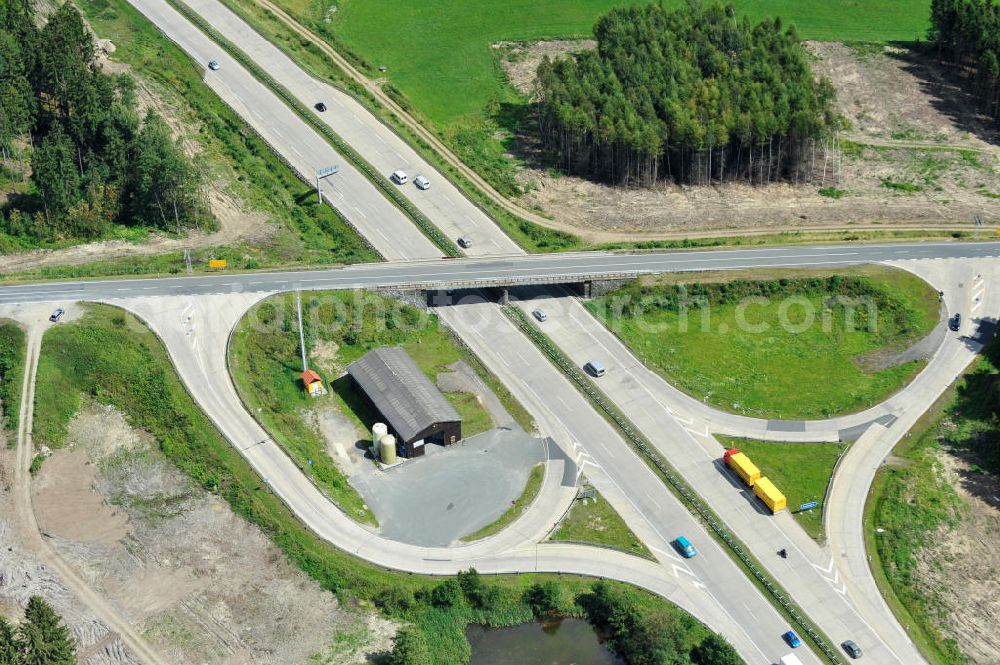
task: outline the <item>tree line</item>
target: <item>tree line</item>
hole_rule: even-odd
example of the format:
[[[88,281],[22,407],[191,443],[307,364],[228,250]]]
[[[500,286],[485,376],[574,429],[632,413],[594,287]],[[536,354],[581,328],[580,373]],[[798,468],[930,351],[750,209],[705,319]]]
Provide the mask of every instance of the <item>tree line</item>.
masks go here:
[[[972,91],[978,101],[980,111],[992,118],[994,124],[1000,126],[1000,5],[991,0],[932,0],[930,38],[937,43],[939,55],[959,68],[960,73],[970,79]]]
[[[0,665],[76,665],[77,661],[75,646],[66,627],[59,616],[47,603],[38,596],[34,596],[29,601],[25,609],[23,622],[15,629],[4,617],[0,616]]]
[[[77,9],[68,2],[59,7],[40,28],[32,0],[4,0],[0,5],[0,161],[6,176],[20,179],[30,172],[30,186],[25,193],[11,194],[0,213],[0,229],[11,236],[39,240],[99,237],[114,224],[149,227],[174,231],[213,224],[206,205],[200,173],[173,138],[165,121],[153,111],[139,119],[134,82],[128,75],[106,74],[97,62],[95,41]]]
[[[794,27],[783,28],[780,19],[770,19],[753,26],[747,18],[738,19],[733,6],[689,0],[686,6],[671,12],[659,4],[614,9],[599,20],[594,29],[597,48],[570,59],[545,60],[539,65],[536,85],[541,139],[566,170],[622,184],[648,185],[666,177],[680,183],[702,184],[725,181],[742,181],[756,184],[779,180],[832,180],[836,171],[836,117],[832,108],[834,90],[827,80],[816,80]]]

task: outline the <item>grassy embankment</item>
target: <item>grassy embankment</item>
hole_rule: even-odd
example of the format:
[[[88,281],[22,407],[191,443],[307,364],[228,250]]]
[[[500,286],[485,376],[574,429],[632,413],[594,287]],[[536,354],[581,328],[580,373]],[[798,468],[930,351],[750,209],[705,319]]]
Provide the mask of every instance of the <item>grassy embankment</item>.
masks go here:
[[[465,583],[471,591],[454,593],[455,581],[391,572],[367,564],[319,540],[296,519],[198,409],[175,374],[161,342],[138,321],[122,311],[107,306],[89,305],[84,319],[49,329],[44,339],[38,373],[35,433],[39,444],[58,446],[65,441],[66,426],[84,396],[120,409],[132,425],[151,432],[168,458],[203,487],[224,497],[236,513],[260,527],[293,563],[346,603],[377,608],[396,620],[413,623],[433,646],[434,665],[455,665],[469,661],[469,646],[463,628],[473,622],[502,627],[533,619],[539,588],[552,590],[555,612],[584,617],[593,581],[585,578],[538,575],[504,576]],[[664,621],[676,626],[685,648],[701,642],[710,632],[688,615],[663,600],[619,584],[610,585],[646,622]]]
[[[929,332],[939,320],[938,295],[924,281],[904,271],[876,267],[845,271],[781,271],[748,271],[738,274],[698,275],[700,282],[680,283],[691,276],[672,276],[641,280],[588,303],[588,308],[622,338],[649,367],[691,395],[723,409],[751,416],[778,418],[817,418],[855,411],[876,404],[910,381],[924,367],[924,361],[911,361],[891,367],[865,369],[866,364],[877,364],[876,354],[891,355]],[[827,308],[828,299],[839,296],[859,302],[862,297],[875,304],[874,319],[865,305],[854,308],[853,325],[849,325],[851,306],[839,304]]]
[[[1000,383],[1000,343],[994,341],[964,377],[946,392],[898,444],[889,463],[878,471],[867,501],[864,520],[867,551],[872,558],[871,567],[882,594],[901,623],[909,627],[908,634],[934,665],[959,665],[967,662],[956,641],[941,634],[945,609],[935,601],[934,591],[919,584],[918,565],[948,566],[947,560],[927,559],[927,552],[933,548],[936,556],[945,556],[938,547],[947,533],[960,528],[968,505],[943,476],[941,456],[957,452],[974,455],[981,463],[980,473],[1000,473],[1000,402],[997,398],[997,387]]]
[[[7,320],[0,320],[0,408],[2,408],[2,428],[16,433],[19,423],[21,392],[25,364],[26,342],[26,333],[17,322]],[[11,437],[8,445],[16,445],[16,438]]]
[[[846,448],[838,443],[779,443],[723,436],[716,436],[725,447],[738,448],[749,457],[786,497],[788,509],[806,532],[817,541],[826,542],[822,513],[829,481],[837,461]],[[815,508],[799,513],[795,512],[799,506],[812,501],[819,503]]]
[[[77,4],[100,37],[111,39],[118,49],[111,58],[128,65],[186,128],[185,137],[197,143],[200,152],[198,159],[210,182],[222,184],[224,191],[243,203],[250,213],[263,213],[277,228],[267,240],[193,250],[194,269],[206,271],[208,258],[227,259],[234,270],[291,265],[352,263],[377,260],[377,256],[331,207],[317,204],[315,194],[202,80],[203,67],[189,58],[124,0],[80,0]],[[161,255],[108,260],[81,265],[38,268],[16,275],[20,278],[52,278],[179,273],[184,270],[183,253],[178,251]]]
[[[550,539],[554,541],[566,541],[597,545],[620,550],[648,558],[652,557],[650,551],[632,531],[620,516],[601,494],[595,492],[594,496],[577,500]]]
[[[317,411],[331,406],[350,419],[364,438],[376,418],[358,397],[345,373],[348,364],[376,347],[401,345],[433,382],[440,373],[450,372],[447,366],[460,361],[468,362],[495,392],[513,417],[529,432],[532,428],[531,417],[492,374],[445,329],[438,324],[437,316],[372,293],[342,291],[309,293],[302,301],[307,349],[335,349],[334,356],[313,357],[309,365],[318,371],[331,388],[329,396],[313,400],[305,395],[300,380],[301,365],[294,295],[275,296],[256,306],[239,324],[232,339],[230,365],[241,397],[275,439],[334,500],[358,520],[375,521],[328,454],[325,440],[308,422],[306,411]],[[463,436],[470,436],[493,427],[490,415],[470,392],[443,393],[463,418]]]

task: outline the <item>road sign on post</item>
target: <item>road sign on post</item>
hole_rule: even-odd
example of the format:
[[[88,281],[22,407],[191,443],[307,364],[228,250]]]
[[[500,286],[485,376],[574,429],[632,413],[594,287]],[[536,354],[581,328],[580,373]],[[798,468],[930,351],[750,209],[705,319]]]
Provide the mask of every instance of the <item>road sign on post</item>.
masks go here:
[[[332,166],[325,167],[318,170],[316,176],[316,186],[318,199],[321,204],[322,202],[322,195],[320,181],[324,178],[339,172],[339,165],[330,165]]]
[[[802,504],[799,509],[799,512],[807,510],[814,508],[818,506],[818,502],[813,501]]]

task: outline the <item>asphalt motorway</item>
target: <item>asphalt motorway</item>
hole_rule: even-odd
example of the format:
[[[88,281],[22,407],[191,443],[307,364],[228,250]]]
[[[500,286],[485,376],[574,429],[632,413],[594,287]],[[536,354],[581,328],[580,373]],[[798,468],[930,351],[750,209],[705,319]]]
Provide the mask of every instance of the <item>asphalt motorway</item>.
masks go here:
[[[674,251],[639,253],[598,252],[524,255],[506,257],[403,261],[302,271],[237,273],[165,278],[45,282],[0,286],[0,304],[76,300],[103,300],[136,297],[194,295],[234,292],[270,292],[391,287],[418,288],[472,287],[505,284],[562,283],[607,277],[690,271],[727,270],[761,267],[781,267],[840,266],[909,259],[987,258],[1000,256],[1000,242],[919,242],[866,245],[831,245],[700,251]]]

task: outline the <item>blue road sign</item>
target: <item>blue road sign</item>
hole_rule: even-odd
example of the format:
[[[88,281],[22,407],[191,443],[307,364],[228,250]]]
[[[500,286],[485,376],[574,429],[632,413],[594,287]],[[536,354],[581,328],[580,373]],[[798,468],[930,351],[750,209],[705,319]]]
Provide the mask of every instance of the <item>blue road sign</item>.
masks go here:
[[[818,503],[819,502],[812,501],[814,502],[808,502],[801,505],[799,509],[801,511],[806,510],[817,507]]]

